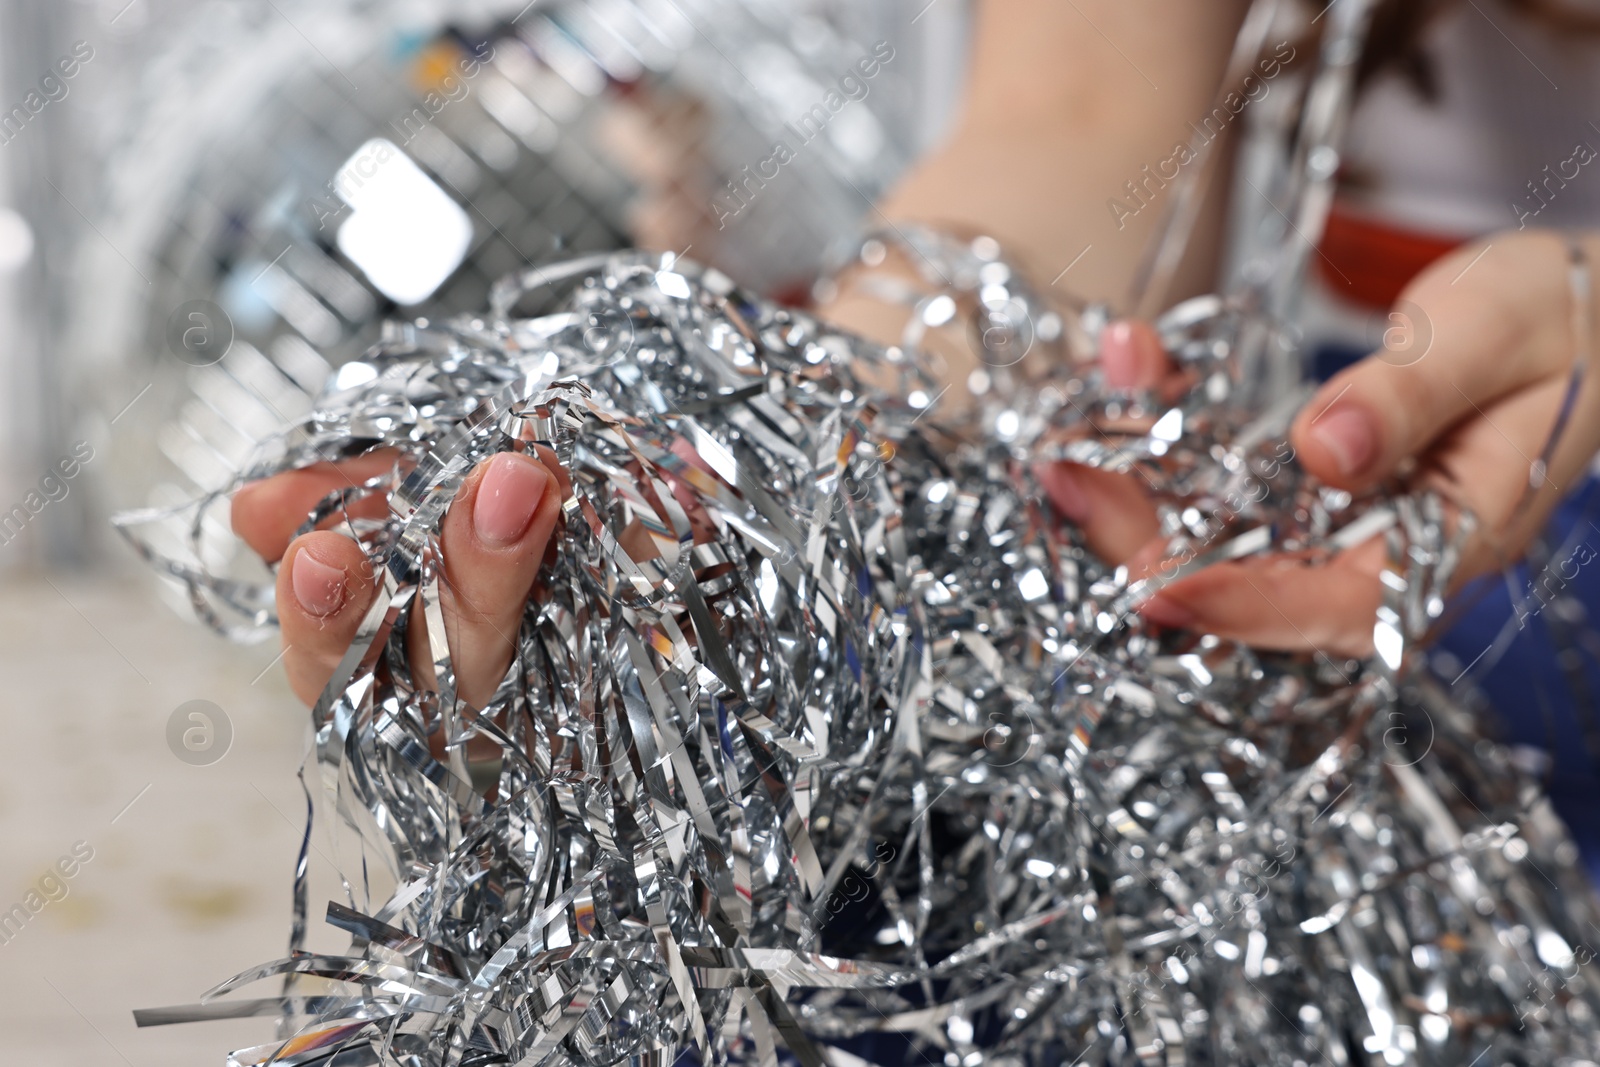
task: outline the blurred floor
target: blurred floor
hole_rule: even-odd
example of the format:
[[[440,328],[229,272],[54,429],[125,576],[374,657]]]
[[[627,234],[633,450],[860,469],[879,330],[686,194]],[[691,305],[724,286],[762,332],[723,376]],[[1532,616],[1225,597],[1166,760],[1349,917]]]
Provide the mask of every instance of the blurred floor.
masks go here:
[[[0,925],[0,1063],[46,1067],[125,1063],[135,1067],[220,1064],[226,1051],[271,1040],[270,1021],[223,1022],[136,1030],[133,1008],[190,1003],[208,986],[248,966],[283,956],[289,924],[290,882],[304,808],[295,774],[307,736],[307,715],[287,690],[273,645],[237,648],[173,616],[148,584],[55,576],[11,581],[0,587],[0,650],[7,721],[7,770],[0,778],[0,923],[80,841],[94,853],[65,884],[67,892],[17,927]],[[185,764],[168,748],[167,721],[176,707],[198,697],[220,706],[233,728],[231,748],[210,766]],[[323,888],[311,907],[315,927],[328,894]],[[329,867],[313,855],[313,873],[325,877]]]

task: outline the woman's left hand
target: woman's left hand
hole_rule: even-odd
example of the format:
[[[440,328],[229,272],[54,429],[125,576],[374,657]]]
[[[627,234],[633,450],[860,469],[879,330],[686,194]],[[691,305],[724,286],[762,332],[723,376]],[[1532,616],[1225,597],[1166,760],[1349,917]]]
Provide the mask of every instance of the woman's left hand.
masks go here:
[[[1459,584],[1517,559],[1565,494],[1576,488],[1600,444],[1600,375],[1590,373],[1584,381],[1542,484],[1530,494],[1530,469],[1542,455],[1568,388],[1574,361],[1598,344],[1591,315],[1586,346],[1577,340],[1566,238],[1551,231],[1506,232],[1456,250],[1433,264],[1407,287],[1392,318],[1406,343],[1378,351],[1330,379],[1295,418],[1288,441],[1303,466],[1328,484],[1359,493],[1403,472],[1411,482],[1432,485],[1479,520],[1456,580]],[[1216,564],[1158,590],[1138,610],[1153,622],[1211,632],[1265,648],[1318,651],[1337,657],[1370,655],[1385,550],[1377,537],[1316,566],[1280,556]],[[1060,463],[1044,473],[1045,488],[1061,511],[1082,525],[1091,549],[1146,575],[1165,556],[1153,508],[1132,477]],[[1160,386],[1175,374],[1148,325],[1123,321],[1104,332],[1101,357],[1109,382],[1131,388]],[[1600,238],[1582,238],[1592,260],[1600,264]]]

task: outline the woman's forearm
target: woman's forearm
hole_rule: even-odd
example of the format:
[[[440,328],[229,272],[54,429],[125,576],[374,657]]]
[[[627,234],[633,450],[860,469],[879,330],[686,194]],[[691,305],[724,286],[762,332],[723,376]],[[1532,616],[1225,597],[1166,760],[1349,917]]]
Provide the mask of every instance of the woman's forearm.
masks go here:
[[[978,11],[969,91],[950,138],[896,187],[881,206],[886,217],[971,226],[994,235],[1046,283],[1088,248],[1062,284],[1085,296],[1121,301],[1171,186],[1175,147],[1191,140],[1194,123],[1210,108],[1242,15],[1243,3],[1182,0],[984,0]],[[1195,292],[1208,286],[1221,210],[1207,210],[1178,288]],[[1129,193],[1132,181],[1144,202]]]

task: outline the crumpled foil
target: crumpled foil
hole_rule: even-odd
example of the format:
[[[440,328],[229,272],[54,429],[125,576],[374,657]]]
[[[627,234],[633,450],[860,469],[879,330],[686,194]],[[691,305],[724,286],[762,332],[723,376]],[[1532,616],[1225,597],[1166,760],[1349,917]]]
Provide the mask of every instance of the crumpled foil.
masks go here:
[[[485,1065],[734,1063],[873,1064],[1575,1064],[1600,1059],[1600,992],[1587,965],[1600,927],[1572,845],[1534,781],[1416,663],[1414,644],[1441,612],[1463,529],[1432,495],[1400,493],[1353,500],[1302,473],[1284,439],[1293,403],[1262,413],[1234,405],[1233,340],[1257,322],[1223,299],[1181,304],[1158,324],[1195,386],[1175,404],[1114,391],[1068,351],[1096,316],[1046,310],[986,238],[966,244],[913,231],[906,242],[943,243],[941,283],[912,300],[915,322],[968,323],[980,348],[1019,343],[1027,356],[996,373],[974,416],[945,419],[915,346],[882,348],[744,292],[715,270],[637,252],[530,272],[498,288],[489,315],[395,326],[241,481],[390,445],[405,457],[392,473],[329,498],[304,525],[336,523],[364,544],[379,583],[371,614],[314,710],[317,816],[359,843],[326,920],[352,935],[343,955],[306,954],[299,924],[288,957],[231,977],[191,1007],[138,1012],[141,1025],[254,1014],[281,1018],[280,1040],[232,1054],[229,1064]],[[1288,550],[1313,558],[1380,534],[1390,550],[1371,661],[1270,653],[1148,624],[1130,610],[1152,586],[1093,556],[1036,484],[1035,464],[1053,458],[1136,472],[1147,481],[1170,539],[1168,578],[1213,561]],[[456,701],[439,607],[439,523],[463,477],[485,456],[550,447],[573,479],[552,560],[523,618],[518,654],[491,705],[477,712]],[[271,588],[223,578],[194,560],[158,559],[208,619],[235,633],[270,624]],[[422,687],[404,649],[410,627],[428,627],[438,691]],[[231,486],[184,514],[195,538]],[[367,494],[388,498],[383,521],[344,513]],[[498,747],[487,768],[466,758],[471,739]],[[136,544],[150,514],[123,520]]]

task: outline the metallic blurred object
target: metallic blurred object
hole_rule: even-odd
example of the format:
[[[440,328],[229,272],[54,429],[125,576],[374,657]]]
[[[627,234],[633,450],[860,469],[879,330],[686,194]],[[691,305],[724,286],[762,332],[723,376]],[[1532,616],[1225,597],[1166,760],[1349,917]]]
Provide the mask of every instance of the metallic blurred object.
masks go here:
[[[168,38],[137,72],[138,88],[107,104],[106,129],[115,131],[103,182],[59,188],[62,213],[82,209],[84,224],[55,321],[66,353],[60,395],[92,395],[104,417],[93,429],[116,442],[97,474],[106,495],[95,511],[182,499],[227,480],[261,435],[303,412],[332,369],[370,345],[384,316],[429,317],[482,305],[495,276],[573,254],[643,243],[720,264],[763,293],[803,296],[832,246],[855,235],[858,218],[939,127],[919,83],[937,66],[949,92],[963,3],[919,21],[905,5],[664,0],[380,4],[358,0],[333,5],[281,2],[168,6],[147,16]],[[880,42],[894,57],[874,79],[862,79],[856,65]],[[936,64],[919,62],[918,40],[942,41],[949,54]],[[781,167],[771,161],[778,141],[789,149]]]

